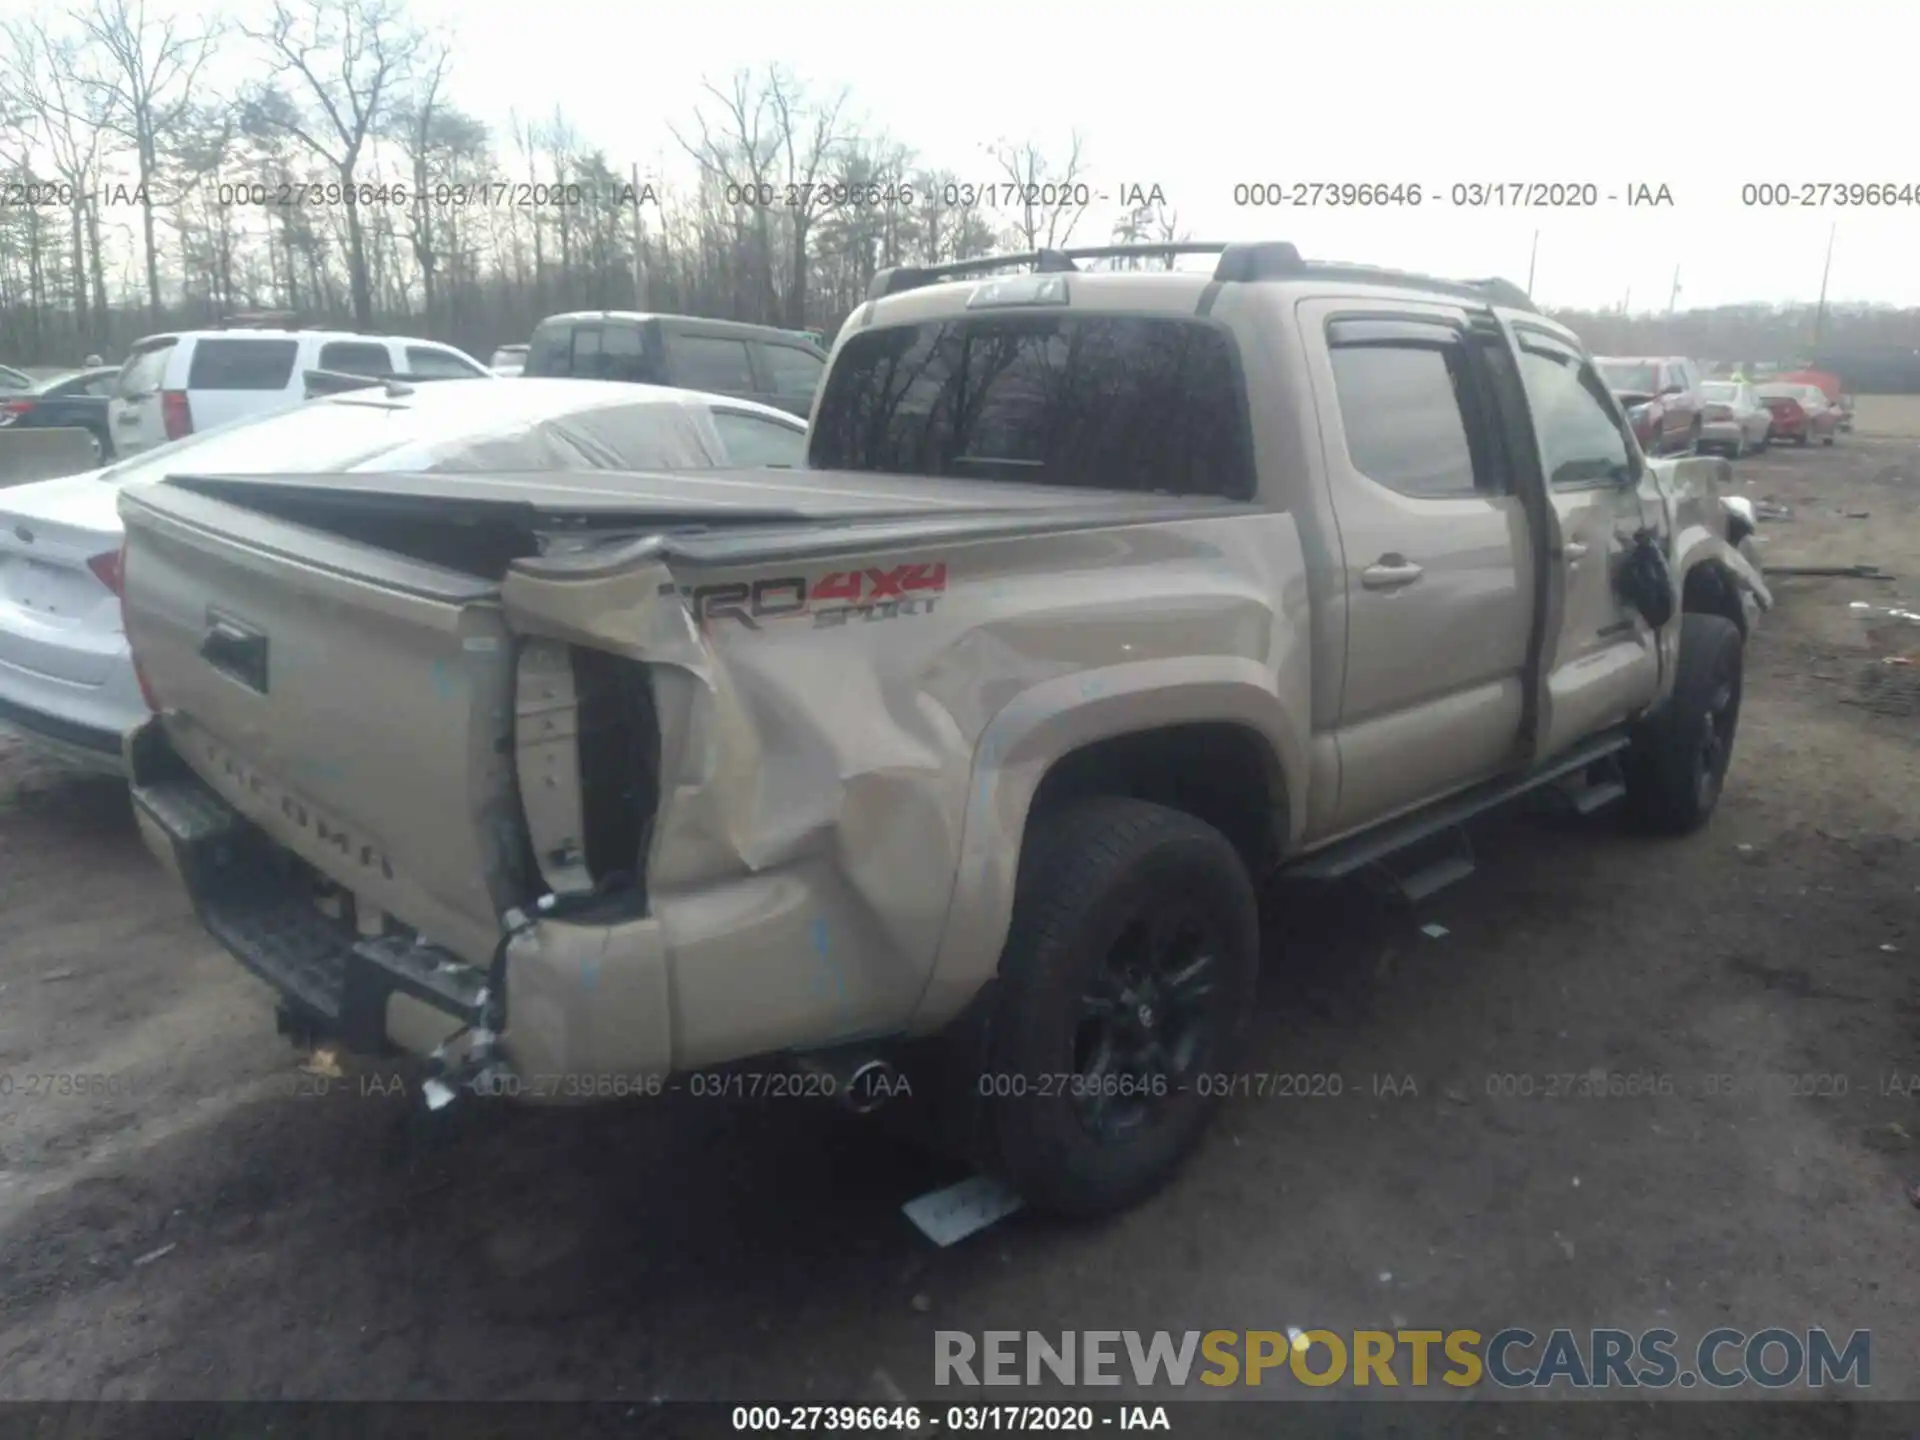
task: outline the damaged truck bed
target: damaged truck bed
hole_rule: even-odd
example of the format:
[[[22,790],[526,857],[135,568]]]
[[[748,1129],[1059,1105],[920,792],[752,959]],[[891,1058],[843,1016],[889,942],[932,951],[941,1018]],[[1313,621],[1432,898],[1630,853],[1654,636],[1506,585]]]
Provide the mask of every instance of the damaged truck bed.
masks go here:
[[[1306,263],[1286,247],[1226,247],[1214,273],[1060,273],[951,285],[888,278],[838,340],[812,423],[808,471],[184,477],[124,491],[123,613],[153,719],[126,740],[138,817],[150,845],[179,871],[208,930],[278,992],[288,1028],[364,1050],[432,1055],[446,1082],[558,1101],[655,1092],[670,1073],[768,1056],[807,1057],[843,1086],[923,1036],[954,1040],[970,1149],[1038,1203],[1081,1214],[1127,1205],[1164,1181],[1206,1128],[1254,991],[1259,950],[1255,882],[1278,866],[1331,876],[1395,859],[1410,895],[1464,872],[1456,856],[1419,859],[1479,810],[1551,783],[1588,808],[1620,795],[1654,828],[1685,832],[1709,817],[1732,752],[1744,631],[1770,601],[1718,496],[1724,461],[1647,462],[1575,339],[1502,292]],[[1384,411],[1372,397],[1426,374],[1455,413],[1452,443],[1426,407]]]

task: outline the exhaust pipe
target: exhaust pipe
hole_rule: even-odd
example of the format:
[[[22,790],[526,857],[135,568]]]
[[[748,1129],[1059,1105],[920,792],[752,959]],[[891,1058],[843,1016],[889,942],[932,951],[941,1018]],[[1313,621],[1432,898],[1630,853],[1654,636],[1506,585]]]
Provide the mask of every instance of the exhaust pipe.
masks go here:
[[[794,1056],[797,1069],[820,1080],[822,1090],[844,1109],[855,1115],[870,1114],[898,1094],[910,1093],[905,1079],[890,1061],[872,1054],[828,1055]]]

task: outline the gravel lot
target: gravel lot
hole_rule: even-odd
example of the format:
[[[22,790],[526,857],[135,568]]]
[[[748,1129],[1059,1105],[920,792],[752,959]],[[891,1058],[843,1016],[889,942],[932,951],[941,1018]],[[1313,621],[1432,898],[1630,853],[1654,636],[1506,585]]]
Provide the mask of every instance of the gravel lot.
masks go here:
[[[1920,627],[1849,603],[1920,605],[1920,440],[1859,437],[1740,462],[1743,492],[1793,511],[1764,530],[1768,563],[1878,564],[1904,581],[1786,580],[1748,660],[1748,697],[1733,777],[1715,825],[1684,843],[1647,843],[1608,821],[1515,816],[1481,828],[1481,873],[1409,916],[1355,894],[1273,898],[1273,947],[1249,1069],[1339,1075],[1340,1098],[1240,1101],[1176,1186],[1132,1215],[1077,1229],[1019,1216],[941,1252],[899,1215],[901,1202],[954,1176],[860,1121],[807,1104],[692,1101],[559,1114],[467,1101],[430,1117],[408,1098],[317,1093],[273,1028],[268,994],[207,940],[135,835],[122,790],[71,776],[0,738],[0,1113],[0,1398],[877,1398],[875,1373],[931,1399],[933,1328],[1160,1328],[1669,1326],[1689,1341],[1715,1326],[1872,1329],[1876,1397],[1920,1399],[1919,1215],[1904,1192],[1920,1175],[1920,1103],[1888,1082],[1920,1074],[1912,1042],[1920,939],[1920,692],[1897,682],[1920,669]],[[1671,1095],[1547,1099],[1544,1077],[1595,1069],[1671,1078]],[[1822,1097],[1791,1094],[1788,1076],[1821,1076]]]

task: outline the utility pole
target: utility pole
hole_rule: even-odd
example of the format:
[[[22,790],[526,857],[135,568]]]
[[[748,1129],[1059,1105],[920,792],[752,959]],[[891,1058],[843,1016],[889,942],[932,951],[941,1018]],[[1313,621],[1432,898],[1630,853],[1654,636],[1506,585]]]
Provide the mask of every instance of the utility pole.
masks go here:
[[[645,239],[641,197],[642,189],[638,164],[634,162],[631,168],[633,203],[634,238],[632,259],[633,284],[636,309],[643,312],[648,308],[647,290],[643,259]]]
[[[1673,314],[1677,305],[1677,299],[1681,290],[1680,279],[1680,268],[1676,266],[1672,283],[1667,314],[1670,319]]]
[[[1536,229],[1533,235],[1532,248],[1530,254],[1528,277],[1526,289],[1529,296],[1533,294],[1540,231]]]
[[[1837,222],[1835,222],[1830,231],[1814,324],[1812,345],[1815,352],[1819,350],[1822,338],[1827,300],[1828,284],[1835,237],[1837,233]]]
[[[1631,293],[1631,287],[1629,286],[1626,291],[1621,307],[1621,313],[1624,317],[1630,313]]]

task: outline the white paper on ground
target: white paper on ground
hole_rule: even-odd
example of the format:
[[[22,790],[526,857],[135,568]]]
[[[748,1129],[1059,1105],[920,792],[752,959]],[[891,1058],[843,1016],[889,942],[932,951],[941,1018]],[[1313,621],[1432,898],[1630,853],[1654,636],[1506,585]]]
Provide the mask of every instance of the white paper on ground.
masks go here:
[[[953,1185],[919,1196],[903,1205],[903,1213],[936,1245],[945,1248],[985,1228],[1020,1209],[1023,1203],[1020,1197],[1002,1182],[990,1176],[976,1175]]]

